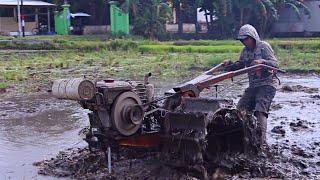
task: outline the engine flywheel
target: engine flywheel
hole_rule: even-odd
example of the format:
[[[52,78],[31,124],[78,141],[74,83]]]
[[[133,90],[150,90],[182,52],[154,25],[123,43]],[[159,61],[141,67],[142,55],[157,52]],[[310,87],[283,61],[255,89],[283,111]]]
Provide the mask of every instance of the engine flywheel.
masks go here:
[[[122,135],[128,136],[132,135],[137,132],[137,131],[140,127],[144,116],[144,111],[142,107],[140,106],[142,103],[138,95],[133,92],[129,91],[121,94],[117,97],[113,104],[112,109],[111,115],[113,124],[113,127]]]

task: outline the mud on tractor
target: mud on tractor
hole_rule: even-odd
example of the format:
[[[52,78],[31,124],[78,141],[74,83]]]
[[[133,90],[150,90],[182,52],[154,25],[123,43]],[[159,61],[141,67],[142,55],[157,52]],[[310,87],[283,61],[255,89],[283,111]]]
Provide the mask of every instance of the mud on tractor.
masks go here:
[[[256,130],[253,116],[249,118],[245,116],[235,108],[232,100],[212,98],[204,98],[198,97],[201,91],[219,82],[242,74],[264,69],[275,72],[280,70],[261,64],[234,71],[217,74],[222,69],[222,64],[219,65],[202,74],[194,79],[176,87],[166,93],[163,97],[155,98],[154,85],[149,83],[148,78],[151,74],[145,76],[144,82],[128,81],[117,81],[110,79],[95,82],[81,78],[69,79],[62,79],[54,81],[52,88],[52,93],[56,98],[75,100],[85,109],[90,109],[89,118],[90,126],[84,138],[90,149],[99,149],[105,152],[111,149],[113,152],[117,152],[121,146],[126,146],[148,148],[158,148],[160,156],[159,160],[176,167],[181,167],[197,171],[202,177],[206,177],[206,163],[219,161],[224,154],[236,152],[255,151],[259,144],[259,138],[254,135]]]

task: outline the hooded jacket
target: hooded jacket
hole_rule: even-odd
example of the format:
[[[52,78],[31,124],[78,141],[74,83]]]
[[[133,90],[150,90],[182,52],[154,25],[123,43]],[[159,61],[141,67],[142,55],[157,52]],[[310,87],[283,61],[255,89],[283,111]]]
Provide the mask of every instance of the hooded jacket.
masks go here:
[[[256,30],[252,25],[246,24],[240,28],[238,36],[238,39],[242,39],[247,36],[251,37],[255,40],[256,44],[255,48],[252,50],[246,47],[244,47],[241,53],[239,60],[234,63],[234,68],[232,69],[238,69],[251,66],[253,60],[261,59],[263,62],[263,64],[275,67],[278,67],[277,58],[276,58],[273,50],[269,43],[260,40],[260,38]],[[260,74],[256,72],[252,72],[248,73],[249,81],[249,87],[251,88],[263,86],[268,85],[275,87],[277,82],[275,76],[268,72],[268,70],[263,70],[261,74]]]

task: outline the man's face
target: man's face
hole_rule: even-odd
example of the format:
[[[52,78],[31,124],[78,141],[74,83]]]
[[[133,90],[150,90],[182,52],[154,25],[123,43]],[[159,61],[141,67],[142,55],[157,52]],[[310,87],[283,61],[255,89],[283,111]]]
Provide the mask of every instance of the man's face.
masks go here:
[[[241,41],[246,47],[250,49],[254,49],[255,47],[255,40],[254,39],[250,37],[246,37],[245,39],[241,40]]]

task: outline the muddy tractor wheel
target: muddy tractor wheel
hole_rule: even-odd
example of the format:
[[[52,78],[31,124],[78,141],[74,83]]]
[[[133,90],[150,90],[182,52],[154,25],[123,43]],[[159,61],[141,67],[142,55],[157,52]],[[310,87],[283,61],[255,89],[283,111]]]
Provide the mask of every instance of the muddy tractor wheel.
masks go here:
[[[207,127],[207,134],[206,138],[207,142],[207,149],[206,153],[211,157],[219,157],[222,153],[239,152],[243,152],[244,150],[245,133],[244,128],[244,122],[242,117],[239,111],[235,109],[221,109],[214,113],[209,113],[207,117],[209,119],[209,123]]]

